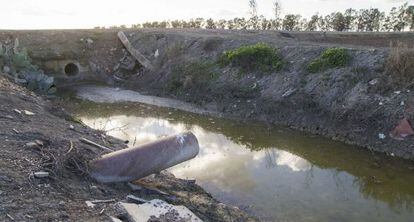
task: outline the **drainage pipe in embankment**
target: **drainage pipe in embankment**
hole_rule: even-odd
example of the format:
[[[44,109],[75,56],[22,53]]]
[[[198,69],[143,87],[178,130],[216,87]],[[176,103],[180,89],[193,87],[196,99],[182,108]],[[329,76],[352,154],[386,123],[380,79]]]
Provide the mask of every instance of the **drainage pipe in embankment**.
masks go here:
[[[168,137],[133,148],[130,148],[114,152],[107,154],[90,162],[90,175],[99,182],[107,183],[116,182],[124,182],[133,181],[163,170],[193,158],[199,153],[199,145],[197,139],[193,133],[184,133]]]

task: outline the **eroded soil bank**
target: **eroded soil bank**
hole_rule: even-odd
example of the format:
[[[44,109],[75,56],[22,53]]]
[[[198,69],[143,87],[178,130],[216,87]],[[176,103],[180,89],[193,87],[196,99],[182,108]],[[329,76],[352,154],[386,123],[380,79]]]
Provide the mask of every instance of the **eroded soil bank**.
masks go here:
[[[0,221],[111,221],[109,216],[117,216],[113,206],[117,201],[124,200],[128,194],[132,194],[145,199],[161,199],[173,204],[186,206],[204,221],[255,221],[237,208],[222,204],[215,200],[199,186],[190,181],[179,179],[166,172],[147,178],[145,182],[152,186],[135,191],[129,186],[125,184],[114,184],[110,185],[98,184],[88,177],[86,163],[90,159],[103,154],[103,150],[82,143],[78,140],[83,137],[116,149],[126,148],[124,142],[105,135],[102,131],[92,130],[74,119],[53,102],[38,96],[29,91],[10,82],[0,76],[0,138],[1,142],[0,163]],[[107,203],[97,204],[94,208],[88,207],[85,201],[98,200],[113,200]],[[41,178],[34,176],[34,172],[49,172],[49,177]]]
[[[131,89],[146,94],[175,98],[196,104],[210,111],[223,113],[227,117],[249,120],[257,120],[272,124],[281,124],[392,155],[410,159],[414,158],[414,138],[410,137],[400,140],[392,139],[389,134],[402,118],[413,119],[413,93],[412,86],[405,87],[391,84],[389,80],[394,77],[386,73],[387,67],[386,62],[390,52],[389,46],[391,42],[401,42],[412,46],[413,33],[392,34],[324,33],[289,33],[271,32],[203,30],[169,30],[141,29],[139,30],[124,30],[132,45],[142,53],[155,67],[151,71],[144,69],[137,64],[131,64],[131,59],[116,36],[117,30],[24,31],[19,32],[5,31],[1,33],[0,38],[19,38],[21,45],[28,48],[33,59],[48,72],[55,73],[62,80],[61,84],[65,85],[83,80],[102,81],[108,84]],[[265,73],[259,70],[250,70],[244,73],[233,67],[219,65],[216,60],[226,51],[236,49],[243,45],[251,45],[262,41],[279,50],[283,65],[281,69]],[[351,59],[344,67],[330,68],[311,74],[307,68],[311,62],[320,57],[324,50],[338,47],[346,49]],[[59,61],[76,60],[88,71],[75,76],[67,76],[60,68]]]

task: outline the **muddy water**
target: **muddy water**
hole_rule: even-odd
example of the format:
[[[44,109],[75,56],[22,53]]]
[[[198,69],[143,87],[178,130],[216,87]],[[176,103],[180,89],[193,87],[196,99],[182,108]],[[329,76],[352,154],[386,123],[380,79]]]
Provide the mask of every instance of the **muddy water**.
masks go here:
[[[244,123],[194,114],[169,108],[162,108],[134,102],[127,102],[131,97],[138,98],[129,91],[123,91],[107,88],[96,91],[96,88],[84,88],[77,94],[85,100],[67,98],[68,109],[93,128],[105,130],[111,135],[129,141],[130,146],[138,145],[168,135],[190,130],[198,137],[201,149],[199,156],[192,160],[174,167],[169,170],[180,178],[196,179],[197,183],[222,202],[234,205],[266,221],[414,221],[414,164],[405,161],[398,160],[351,146],[284,128],[276,128],[269,129],[262,124]]]

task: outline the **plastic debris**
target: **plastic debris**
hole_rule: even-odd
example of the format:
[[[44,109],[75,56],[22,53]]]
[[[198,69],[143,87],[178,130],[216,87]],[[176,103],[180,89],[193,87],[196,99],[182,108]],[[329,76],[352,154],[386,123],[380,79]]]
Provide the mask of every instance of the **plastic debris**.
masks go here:
[[[35,178],[45,178],[49,177],[49,173],[48,172],[40,171],[41,172],[36,172],[33,174]]]
[[[385,139],[386,138],[385,134],[381,133],[378,134],[379,139]]]
[[[390,135],[393,139],[400,140],[405,140],[403,139],[409,136],[414,135],[414,131],[412,128],[410,121],[406,118],[403,118],[398,124],[391,132]]]
[[[155,199],[139,205],[128,203],[117,203],[116,208],[130,221],[135,222],[160,221],[166,221],[177,222],[182,221],[195,222],[199,222],[203,221],[199,218],[192,212],[184,206],[177,206],[169,204],[163,200]]]

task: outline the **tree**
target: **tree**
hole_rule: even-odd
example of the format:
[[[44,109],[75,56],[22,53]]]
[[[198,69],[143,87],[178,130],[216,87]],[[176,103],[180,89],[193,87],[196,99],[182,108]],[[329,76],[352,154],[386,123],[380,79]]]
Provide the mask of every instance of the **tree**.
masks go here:
[[[318,27],[318,23],[319,17],[318,13],[317,13],[311,17],[307,24],[305,28],[306,31],[316,31]]]
[[[407,9],[407,21],[410,26],[410,30],[413,31],[414,31],[414,5],[410,6]]]
[[[338,31],[344,31],[346,28],[346,21],[344,16],[341,12],[331,13],[331,26],[333,30]]]
[[[206,29],[216,29],[216,25],[214,20],[211,18],[207,20],[206,23]]]
[[[257,8],[257,4],[256,0],[249,0],[249,8],[250,18],[249,22],[251,26],[252,29],[258,29],[258,19]]]
[[[283,29],[287,31],[291,31],[298,30],[299,21],[301,17],[300,15],[289,14],[285,16],[282,23]]]
[[[204,19],[202,18],[197,18],[195,19],[191,19],[189,23],[191,29],[192,28],[201,28],[204,22]]]
[[[220,20],[216,22],[216,27],[219,29],[225,29],[227,24],[226,20],[222,19],[220,19]]]
[[[278,0],[276,0],[275,2],[274,0],[273,7],[274,16],[276,20],[279,19],[280,19],[280,17],[282,10],[282,6],[280,1]]]
[[[356,15],[356,10],[349,8],[344,13],[344,17],[345,21],[344,26],[345,24],[345,31],[349,31],[354,29],[354,23],[357,16]]]

